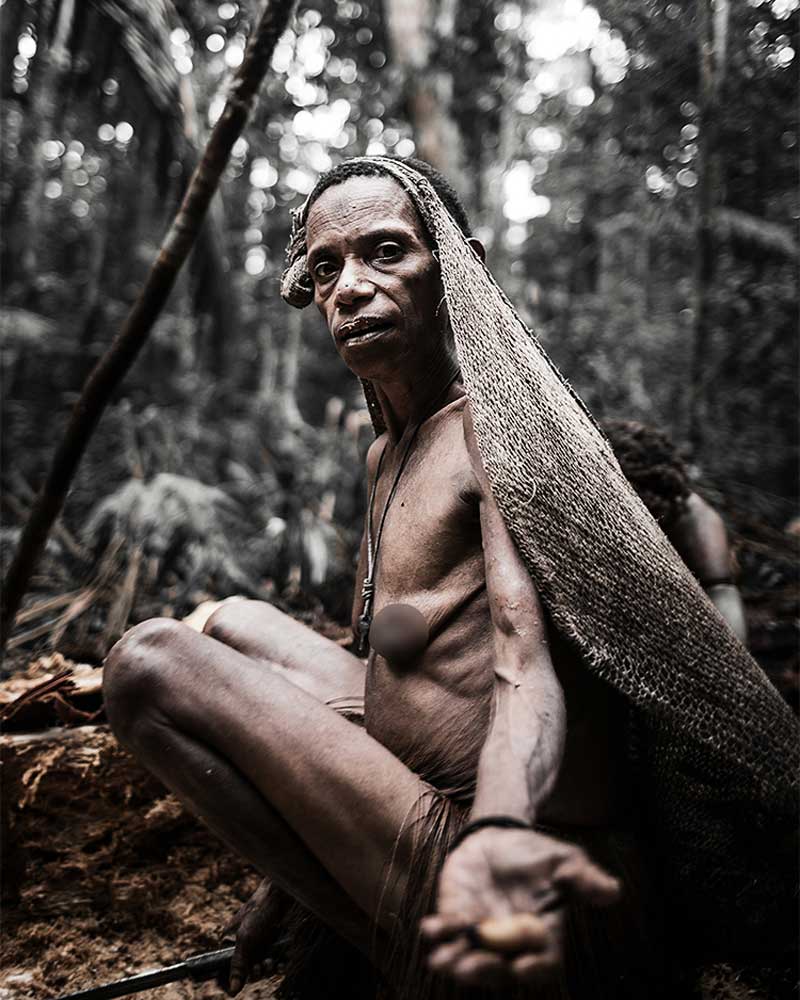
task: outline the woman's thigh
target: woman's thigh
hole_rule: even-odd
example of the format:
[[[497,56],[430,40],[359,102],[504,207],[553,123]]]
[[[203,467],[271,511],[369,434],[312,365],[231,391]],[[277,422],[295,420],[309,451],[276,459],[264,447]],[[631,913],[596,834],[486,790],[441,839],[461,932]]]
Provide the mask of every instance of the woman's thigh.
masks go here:
[[[205,634],[256,660],[266,661],[286,674],[288,679],[325,703],[342,702],[346,707],[363,705],[365,664],[333,641],[325,637],[266,602],[241,598],[224,602],[209,618],[204,627]]]

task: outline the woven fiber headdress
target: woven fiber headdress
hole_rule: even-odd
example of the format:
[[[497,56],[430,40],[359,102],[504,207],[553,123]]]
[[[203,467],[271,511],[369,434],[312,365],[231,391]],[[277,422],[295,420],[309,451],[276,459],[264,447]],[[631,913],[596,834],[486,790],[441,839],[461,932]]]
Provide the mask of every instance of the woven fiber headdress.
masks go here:
[[[686,926],[716,952],[726,956],[790,946],[796,907],[799,737],[796,719],[757,664],[734,636],[626,480],[605,438],[474,252],[428,180],[400,160],[367,157],[406,190],[435,244],[449,315],[481,455],[499,509],[557,628],[579,648],[588,669],[622,693],[632,707],[642,801],[661,851],[666,884]],[[303,306],[312,300],[312,287],[305,265],[305,225],[308,202],[297,212],[281,294],[294,306]],[[376,430],[383,423],[373,390],[364,385]]]

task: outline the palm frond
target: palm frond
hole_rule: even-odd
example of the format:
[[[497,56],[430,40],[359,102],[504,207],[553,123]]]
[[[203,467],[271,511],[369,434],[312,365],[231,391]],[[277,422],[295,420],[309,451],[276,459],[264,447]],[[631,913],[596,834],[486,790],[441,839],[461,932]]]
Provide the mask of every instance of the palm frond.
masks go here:
[[[83,532],[88,543],[93,537],[118,534],[141,541],[147,541],[155,555],[161,555],[173,546],[177,532],[185,532],[190,536],[206,537],[222,532],[220,517],[233,512],[235,502],[220,489],[187,477],[166,473],[159,473],[149,482],[131,478],[115,492],[101,501],[89,517]]]
[[[179,21],[170,0],[92,0],[96,9],[118,26],[120,42],[137,71],[141,83],[150,101],[165,117],[183,119],[180,109],[179,88],[180,78],[170,51],[170,31]]]
[[[257,590],[252,563],[262,560],[269,562],[272,546],[268,539],[263,538],[241,550],[231,540],[244,535],[238,503],[222,490],[187,477],[169,473],[159,473],[150,481],[131,479],[97,504],[87,520],[81,536],[95,552],[102,552],[114,538],[121,539],[127,551],[140,550],[156,568],[159,576],[173,572],[186,590],[213,585],[224,590],[253,595]]]
[[[0,344],[7,346],[28,344],[37,345],[48,338],[52,338],[56,331],[56,323],[39,313],[21,308],[9,307],[0,308]]]
[[[724,207],[715,210],[713,216],[714,235],[721,241],[735,240],[755,245],[766,252],[793,259],[800,257],[800,248],[790,228],[737,209]],[[675,235],[691,241],[694,233],[693,219],[665,203],[654,209],[639,213],[627,211],[621,212],[598,223],[597,228],[601,236],[610,240],[625,231],[648,233],[652,236]]]
[[[722,239],[734,239],[753,244],[767,252],[794,259],[800,255],[800,249],[792,231],[789,227],[774,223],[746,212],[730,208],[720,208],[715,212],[714,221],[715,232]]]
[[[106,77],[118,74],[124,63],[133,92],[125,94],[134,104],[144,102],[148,109],[141,118],[157,116],[161,125],[168,128],[174,141],[183,133],[183,112],[180,101],[180,76],[173,60],[170,37],[172,29],[182,23],[171,0],[89,0],[76,6],[68,22],[68,29],[62,41],[67,59],[59,74],[58,84],[62,100],[69,100],[69,95],[86,91],[87,86],[98,87]],[[38,38],[45,49],[51,44],[64,3],[56,1],[38,6],[36,28]],[[3,69],[4,87],[8,85],[9,70]]]

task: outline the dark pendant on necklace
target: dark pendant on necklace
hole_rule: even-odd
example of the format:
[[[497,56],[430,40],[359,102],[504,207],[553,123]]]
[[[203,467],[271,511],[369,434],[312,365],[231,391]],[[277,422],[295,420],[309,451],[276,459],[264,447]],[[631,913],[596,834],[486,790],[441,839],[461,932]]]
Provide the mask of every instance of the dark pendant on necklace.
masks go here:
[[[359,616],[356,629],[356,640],[354,650],[355,655],[362,658],[368,656],[370,649],[369,635],[371,624],[371,614],[365,611]]]
[[[428,645],[429,639],[429,630],[427,622],[419,610],[408,604],[392,604],[385,607],[377,614],[368,629],[369,645],[378,654],[385,658],[391,667],[405,667],[418,658]]]
[[[358,619],[356,631],[355,656],[365,657],[369,654],[370,648],[369,638],[372,619],[372,608],[374,593],[374,583],[368,575],[363,581],[362,588],[363,609]]]

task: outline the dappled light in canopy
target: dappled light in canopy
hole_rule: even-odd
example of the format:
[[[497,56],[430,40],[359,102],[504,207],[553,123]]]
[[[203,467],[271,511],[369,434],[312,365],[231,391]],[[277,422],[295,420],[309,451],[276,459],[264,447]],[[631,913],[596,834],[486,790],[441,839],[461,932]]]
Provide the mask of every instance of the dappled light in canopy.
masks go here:
[[[691,341],[696,320],[693,232],[704,181],[702,100],[695,57],[698,26],[688,7],[662,0],[649,5],[646,19],[635,0],[463,0],[458,5],[396,4],[390,0],[313,0],[302,2],[274,52],[257,113],[234,147],[201,240],[120,397],[136,430],[113,417],[102,426],[74,491],[69,522],[135,478],[175,474],[228,490],[249,509],[259,539],[269,524],[287,524],[280,546],[265,549],[264,577],[282,586],[308,571],[297,525],[315,519],[340,579],[348,578],[363,503],[357,463],[369,436],[359,387],[340,365],[325,328],[312,312],[290,316],[277,295],[290,216],[322,173],[349,156],[366,153],[429,157],[454,181],[501,285],[594,410],[664,423],[680,441],[687,436]],[[241,2],[76,3],[26,4],[4,0],[1,202],[5,216],[3,316],[26,319],[4,349],[6,406],[21,478],[36,484],[55,428],[134,299],[241,62],[257,5]],[[716,250],[705,393],[711,445],[700,463],[775,522],[785,519],[797,453],[786,416],[793,411],[795,363],[785,344],[793,313],[798,205],[793,84],[797,63],[799,0],[748,0],[730,7],[724,102],[716,118]],[[343,413],[329,427],[326,404],[340,399]],[[401,8],[415,17],[397,25]],[[766,371],[755,360],[775,356]]]

